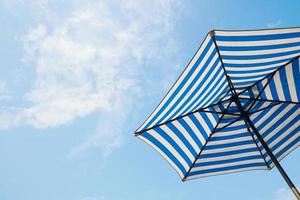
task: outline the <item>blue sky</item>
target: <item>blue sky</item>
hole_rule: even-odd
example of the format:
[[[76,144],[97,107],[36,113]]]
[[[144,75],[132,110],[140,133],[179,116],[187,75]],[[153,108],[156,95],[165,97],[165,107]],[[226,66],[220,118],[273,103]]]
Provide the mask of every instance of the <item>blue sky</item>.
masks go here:
[[[135,130],[155,107],[171,85],[177,78],[194,53],[210,29],[251,29],[300,26],[300,1],[295,1],[200,1],[164,0],[141,1],[137,0],[104,1],[82,0],[67,1],[49,0],[0,0],[0,7],[0,135],[0,200],[89,200],[212,199],[243,199],[290,200],[294,198],[276,169],[269,171],[252,171],[205,178],[182,183],[175,171],[152,149],[147,145],[133,136]],[[295,184],[300,186],[299,160],[300,150],[296,149],[281,162]]]

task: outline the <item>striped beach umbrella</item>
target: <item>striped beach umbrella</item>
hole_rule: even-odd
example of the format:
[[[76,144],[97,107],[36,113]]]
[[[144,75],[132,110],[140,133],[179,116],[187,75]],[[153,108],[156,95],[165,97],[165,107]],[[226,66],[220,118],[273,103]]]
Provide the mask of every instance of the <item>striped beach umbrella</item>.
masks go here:
[[[209,32],[192,59],[163,99],[142,125],[136,130],[135,135],[155,149],[176,171],[183,181],[203,177],[249,170],[259,170],[263,169],[271,170],[275,165],[298,199],[300,199],[300,194],[279,163],[290,152],[300,145],[300,49],[300,28],[285,28],[283,29],[255,30],[214,30]]]

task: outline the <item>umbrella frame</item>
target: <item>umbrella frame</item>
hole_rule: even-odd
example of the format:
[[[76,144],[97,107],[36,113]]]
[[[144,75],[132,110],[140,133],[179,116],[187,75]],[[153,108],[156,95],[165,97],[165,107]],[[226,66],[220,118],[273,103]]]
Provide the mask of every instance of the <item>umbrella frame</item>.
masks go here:
[[[221,128],[222,129],[230,125],[238,120],[243,120],[247,126],[249,133],[251,128],[252,130],[267,153],[278,170],[298,200],[300,200],[300,194],[298,190],[286,173],[275,156],[274,155],[249,117],[250,113],[243,109],[240,99],[245,99],[253,101],[248,110],[251,110],[255,103],[261,95],[267,85],[272,78],[278,70],[284,67],[300,57],[300,55],[297,56],[278,68],[273,72],[268,75],[263,79],[270,78],[260,92],[256,98],[241,98],[237,96],[242,93],[251,87],[258,83],[257,82],[238,93],[236,91],[225,69],[223,61],[221,56],[219,50],[217,43],[215,39],[215,30],[211,30],[209,34],[213,40],[215,46],[224,72],[229,86],[229,90],[227,93],[231,92],[233,96],[229,99],[222,101],[222,100],[218,102],[203,108],[198,109],[186,114],[167,121],[161,124],[158,124],[147,128],[141,131],[135,131],[134,135],[139,136],[143,132],[157,127],[163,124],[168,123],[191,114],[202,111],[203,112],[210,112],[220,114],[222,114],[221,119],[223,118],[224,114],[229,114],[234,115],[240,117],[238,119]],[[239,110],[240,114],[232,113],[226,113],[229,106],[223,112],[216,112],[204,110],[212,106],[218,105],[218,104],[226,101],[230,101],[229,105],[233,102],[235,102]],[[273,100],[263,100],[265,101],[274,102],[275,104],[265,107],[254,112],[256,112],[272,107],[281,103],[285,103],[300,104],[296,102]],[[200,152],[186,174],[181,181],[185,181],[187,176],[192,168],[192,167],[200,155],[201,151]],[[265,160],[267,166],[270,170],[271,168]],[[254,141],[255,141],[253,134],[251,134]],[[220,121],[219,121],[215,128],[217,127]],[[276,29],[282,29],[281,27]],[[265,30],[264,28],[259,30]],[[208,141],[211,136],[210,134]],[[293,28],[298,28],[297,26]],[[172,88],[168,91],[170,92]],[[260,152],[262,156],[262,152]]]
[[[286,173],[275,156],[274,155],[268,146],[265,142],[260,134],[249,117],[249,113],[243,109],[242,105],[240,101],[237,93],[235,90],[230,78],[227,73],[224,66],[215,38],[215,34],[214,31],[211,31],[210,34],[216,47],[217,52],[219,57],[221,61],[222,67],[224,71],[227,80],[230,88],[230,90],[233,95],[231,98],[232,101],[235,102],[238,107],[240,113],[242,118],[246,124],[248,124],[255,134],[271,159],[290,188],[298,200],[300,200],[300,194],[298,190]],[[281,68],[287,65],[288,63],[274,71],[271,75],[272,76]],[[254,102],[258,99],[264,89],[264,87],[262,90],[254,100]],[[250,106],[249,110],[251,109],[254,104],[254,103]],[[289,63],[293,61],[294,59],[292,59]],[[267,82],[265,86],[269,84]],[[270,78],[269,81],[271,80]]]

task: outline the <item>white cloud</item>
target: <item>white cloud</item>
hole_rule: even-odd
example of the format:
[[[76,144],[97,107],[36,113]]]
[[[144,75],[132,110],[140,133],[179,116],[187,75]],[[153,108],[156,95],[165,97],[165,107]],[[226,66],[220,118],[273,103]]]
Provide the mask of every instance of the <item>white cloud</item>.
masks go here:
[[[276,191],[275,195],[274,200],[296,200],[296,198],[292,192],[289,188],[283,187],[285,188],[280,188],[280,189]]]
[[[271,22],[267,24],[267,27],[270,28],[274,28],[278,27],[282,24],[282,20],[276,20],[278,21]]]
[[[10,97],[10,92],[7,87],[7,82],[6,82],[2,80],[0,80],[0,101],[7,100],[9,100],[11,96]]]
[[[143,87],[141,83],[146,83],[146,73],[151,71],[153,66],[148,60],[163,60],[166,54],[173,56],[176,48],[172,49],[173,45],[172,30],[177,14],[178,0],[159,0],[143,1],[135,0],[114,2],[106,0],[100,1],[89,0],[85,1],[76,0],[71,3],[64,2],[65,9],[53,8],[57,1],[50,1],[44,0],[39,3],[32,1],[27,2],[28,7],[35,10],[37,24],[27,34],[22,37],[24,54],[22,60],[27,64],[35,67],[35,75],[32,87],[23,97],[30,106],[18,108],[10,108],[2,109],[0,113],[0,127],[5,128],[21,125],[28,125],[38,128],[56,127],[73,121],[74,119],[87,116],[96,111],[101,117],[95,134],[90,136],[86,141],[70,150],[68,155],[72,156],[92,147],[100,148],[104,156],[109,154],[113,148],[119,147],[122,142],[122,129],[133,108],[135,98],[139,97],[139,92]]]

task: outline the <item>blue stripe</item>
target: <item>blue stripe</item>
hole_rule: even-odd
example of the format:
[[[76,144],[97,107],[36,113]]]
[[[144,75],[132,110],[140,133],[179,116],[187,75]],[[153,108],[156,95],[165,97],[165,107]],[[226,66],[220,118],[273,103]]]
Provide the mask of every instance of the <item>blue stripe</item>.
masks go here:
[[[178,121],[191,136],[196,142],[201,149],[203,146],[203,145],[198,137],[191,129],[186,122],[186,121],[181,118],[179,119],[178,120]],[[200,126],[201,127],[197,127],[202,135],[204,134],[202,133],[205,133],[204,129]],[[193,116],[192,114],[191,116]]]
[[[196,163],[195,162],[194,167],[199,167],[215,165],[224,164],[235,162],[250,160],[257,159],[262,159],[264,158],[260,155],[254,155],[252,156],[248,156],[237,158],[228,159],[216,161],[213,161],[201,163]]]
[[[280,151],[276,154],[275,155],[276,158],[278,158],[284,153],[294,146],[295,145],[300,142],[300,137],[298,137],[298,138],[294,140],[285,147]],[[298,130],[299,132],[299,129]]]
[[[218,45],[219,50],[222,51],[248,51],[265,50],[279,49],[283,48],[294,47],[300,46],[300,42],[296,42],[292,43],[288,43],[280,44],[268,45],[250,46],[226,46]]]
[[[224,61],[225,67],[225,68],[228,67],[234,67],[238,68],[238,69],[242,67],[242,68],[255,67],[265,67],[267,65],[272,65],[280,63],[285,63],[289,62],[291,59],[292,58],[288,58],[286,59],[282,59],[274,61],[270,61],[257,63],[245,63],[241,64],[237,63],[232,63]],[[286,64],[282,64],[284,65]]]
[[[190,164],[191,166],[192,162],[188,157],[186,153],[186,152],[183,151],[183,149],[181,149],[177,143],[165,132],[159,127],[157,127],[153,130],[155,131],[169,143],[181,156],[186,162],[189,166]]]
[[[283,68],[279,70],[279,73],[278,71],[281,81],[281,83],[283,91],[285,98],[285,100],[289,101],[293,100],[291,98],[291,95],[289,91],[288,83],[287,79],[287,75],[285,71],[285,68]]]
[[[229,143],[221,144],[206,146],[205,149],[205,150],[220,149],[220,152],[222,148],[235,147],[243,145],[254,144],[253,141],[254,140],[247,140],[245,141],[233,142]]]
[[[271,71],[276,71],[274,70],[278,69],[278,67],[272,67],[267,69],[265,68],[253,70],[250,68],[246,71],[239,71],[241,70],[236,71],[230,70],[226,70],[228,74],[238,74],[245,73],[243,74],[252,73],[262,72]]]
[[[287,105],[279,105],[281,106],[277,108],[275,112],[273,110],[273,113],[256,129],[261,130],[263,127],[268,126],[268,125],[273,119],[279,115],[281,115],[280,113],[285,109],[287,108]],[[291,110],[290,110],[283,116],[277,121],[276,120],[276,124],[273,124],[269,129],[264,131],[261,135],[263,136],[261,137],[266,137],[271,131],[273,129],[277,128],[278,125],[282,123],[286,118],[296,110],[294,106]]]
[[[257,35],[239,36],[222,36],[216,35],[215,38],[218,41],[233,41],[231,42],[238,41],[258,41],[269,40],[284,39],[295,38],[300,37],[300,32],[295,32],[293,33],[285,33],[279,34],[261,35]]]
[[[255,148],[247,148],[236,150],[234,150],[226,152],[211,153],[209,154],[202,154],[198,157],[201,159],[202,158],[207,158],[220,157],[225,156],[238,154],[252,152],[256,152],[257,150],[256,146]]]
[[[182,173],[182,174],[186,174],[187,172],[183,166],[171,152],[162,144],[155,138],[153,136],[146,132],[143,132],[143,133],[142,137],[146,138],[148,140],[156,146],[163,152],[167,155],[170,160],[172,160],[172,161],[179,169]]]
[[[277,91],[275,84],[275,82],[272,76],[272,79],[269,83],[269,87],[272,95],[272,99],[280,100],[279,99]]]
[[[223,171],[225,172],[230,170],[234,170],[246,168],[251,167],[258,167],[267,165],[263,162],[259,162],[255,163],[243,164],[234,166],[226,167],[211,169],[197,171],[191,172],[190,171],[189,176],[204,174],[217,172],[221,172]]]
[[[180,139],[193,155],[195,157],[197,157],[197,153],[189,142],[179,130],[171,123],[167,123],[166,126],[172,130],[172,132],[176,134]]]
[[[273,151],[274,151],[287,141],[292,137],[297,134],[299,133],[300,129],[299,125],[298,127],[288,134],[284,138],[280,140],[281,141],[275,144],[277,145],[275,145],[270,149]],[[296,120],[299,121],[299,120],[300,119]]]
[[[252,121],[254,124],[258,122],[260,120],[265,118],[264,116],[269,112],[270,112],[271,109],[275,108],[277,109],[276,113],[272,113],[271,117],[270,117],[258,127],[257,128],[258,130],[263,129],[261,128],[267,125],[265,124],[268,124],[270,119],[273,117],[274,117],[279,113],[277,112],[281,112],[288,104],[283,104],[285,103],[281,104],[275,106],[271,108],[267,108],[267,109],[261,111],[258,116],[254,119]]]
[[[235,134],[232,135],[222,136],[213,135],[210,139],[210,141],[218,141],[225,140],[234,139],[238,138],[249,137],[249,133],[247,132],[243,133]]]
[[[283,52],[277,53],[273,53],[258,55],[222,55],[223,60],[224,59],[235,60],[251,60],[260,59],[273,58],[277,57],[290,55],[295,54],[299,54],[300,50],[294,50],[292,51]],[[295,57],[294,55],[293,57]]]
[[[263,82],[259,82],[257,85],[257,87],[260,94],[261,92],[261,96],[264,100],[265,99],[267,98],[265,93],[261,91],[265,90],[264,89],[264,86],[266,86],[261,83]],[[269,79],[270,78],[265,79],[268,81]]]
[[[215,62],[213,65],[206,75],[202,80],[196,87],[192,93],[185,101],[187,103],[183,103],[171,116],[170,119],[171,119],[178,115],[179,112],[183,113],[185,112],[182,112],[184,106],[191,101],[192,97],[193,98],[203,85],[206,80],[208,79],[212,72],[216,67],[219,64],[220,60],[218,59],[217,58]],[[199,77],[202,75],[203,75],[204,70],[206,70],[206,68],[202,68],[197,75],[190,86],[194,86],[194,82],[198,81]],[[175,106],[181,101],[177,102],[176,102],[165,116],[174,110]],[[218,75],[218,74],[222,72],[222,68],[220,67],[216,73],[214,77]],[[191,89],[192,88],[187,88],[184,94],[185,97],[186,93],[190,91]],[[211,61],[212,57],[210,57],[207,63],[208,65]],[[191,104],[190,106],[193,106],[195,99]],[[200,96],[204,93],[202,92],[197,96]],[[205,91],[205,89],[202,90]],[[214,53],[213,55],[215,55]],[[187,110],[186,108],[185,110]],[[216,51],[215,52],[216,54]]]
[[[197,108],[202,104],[206,103],[210,100],[208,98],[209,95],[211,95],[211,91],[212,91],[217,88],[215,87],[216,88],[212,87],[210,91],[210,92],[209,92],[205,95],[203,99],[205,99],[201,102],[198,102],[197,105],[193,107],[193,111],[196,107]],[[225,80],[224,77],[220,76],[220,77],[216,82],[216,83],[220,83],[221,82],[220,87],[219,85],[218,89],[222,88],[226,83],[227,86],[227,81],[225,77]],[[215,100],[219,97],[212,97],[212,99],[210,101],[213,102],[215,101],[213,100]],[[228,90],[226,88],[222,91],[225,92],[223,91]],[[223,81],[222,83],[221,81],[222,79],[224,79]]]
[[[247,74],[249,75],[246,77],[240,76],[234,77],[230,77],[232,81],[233,80],[246,80],[246,82],[249,82],[249,79],[257,79],[257,80],[262,79],[267,75],[270,73],[264,73],[266,74],[255,75],[251,75]],[[255,81],[251,80],[250,82],[254,82]],[[248,72],[243,73],[245,74],[249,73]],[[242,74],[241,72],[240,74]]]
[[[209,85],[205,88],[204,88],[200,94],[198,94],[197,98],[196,98],[191,102],[189,106],[185,107],[187,108],[183,110],[182,109],[181,114],[184,113],[185,113],[190,110],[191,110],[192,107],[193,107],[192,111],[193,110],[196,108],[194,107],[198,107],[199,103],[195,106],[196,103],[202,96],[203,100],[207,99],[207,97],[209,94],[208,92],[208,94],[204,96],[203,95],[206,91],[209,86]],[[221,73],[223,73],[221,66],[212,78],[212,80],[216,80],[214,79]],[[201,85],[200,83],[199,85],[194,92],[200,91],[199,90],[203,83],[203,81]],[[219,79],[220,80],[224,77],[221,75]],[[214,88],[213,86],[211,90],[215,89]],[[216,65],[213,66],[216,67]],[[217,81],[216,84],[218,83]]]
[[[300,71],[299,67],[300,69],[299,59],[297,59],[293,61],[292,64],[294,78],[296,90],[298,100],[300,100],[300,73],[299,69]]]
[[[293,148],[296,144],[300,142],[300,137],[297,137],[296,139],[292,141],[281,150],[274,155],[277,159],[278,158],[287,151],[291,148]],[[296,129],[297,130],[292,132],[292,136],[288,135],[289,138],[296,134],[298,131],[299,133],[299,129],[300,127],[299,127]],[[271,159],[266,163],[271,164],[272,162],[272,160]],[[271,148],[272,151],[276,150],[278,148],[277,146],[275,150],[275,148]],[[267,153],[266,154],[265,152],[264,157],[267,157]]]
[[[183,92],[174,103],[168,110],[161,118],[157,123],[158,124],[159,124],[166,119],[166,118],[177,106],[183,99],[188,93],[199,79],[199,78],[204,72],[209,64],[213,58],[217,53],[216,49],[214,49],[212,53],[209,57],[204,65],[206,67],[202,67],[194,78],[191,82]],[[172,119],[176,116],[176,115],[182,108],[185,104],[182,104],[182,106],[178,108],[176,112],[169,118]],[[194,96],[190,95],[188,99],[184,101],[187,103],[193,97]],[[203,85],[201,85],[199,83],[198,88],[199,88]],[[196,90],[193,92],[197,92],[197,88]],[[204,77],[203,82],[205,79]],[[217,62],[216,60],[215,64]]]

